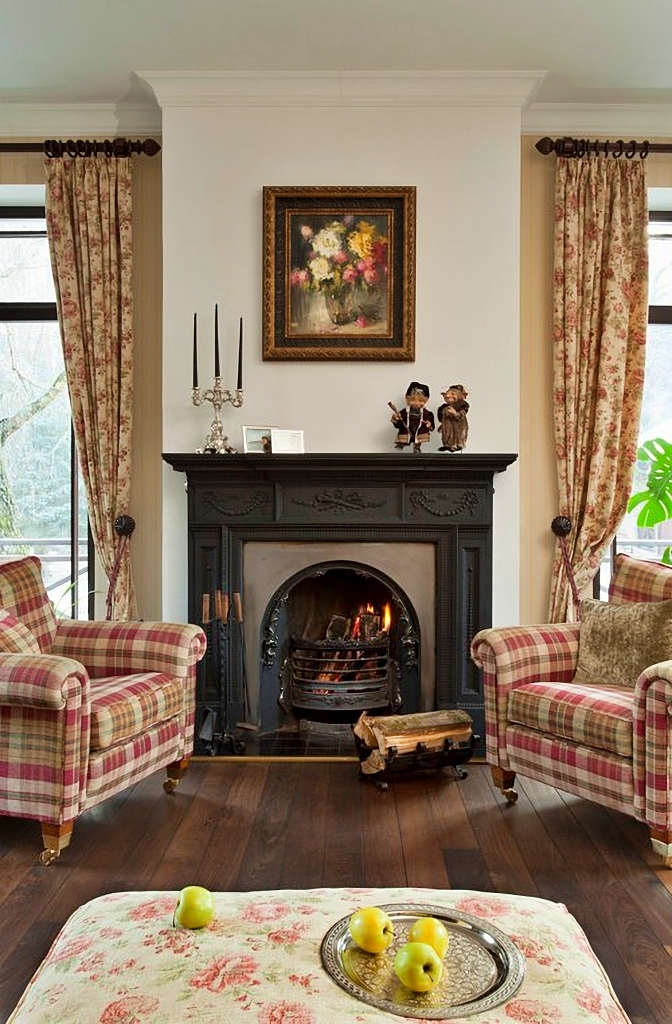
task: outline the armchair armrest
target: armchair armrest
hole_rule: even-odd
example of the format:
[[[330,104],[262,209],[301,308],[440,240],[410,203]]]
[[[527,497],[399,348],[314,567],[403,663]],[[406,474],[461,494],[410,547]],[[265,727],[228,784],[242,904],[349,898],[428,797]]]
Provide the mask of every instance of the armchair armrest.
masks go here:
[[[156,671],[187,677],[191,668],[203,657],[206,647],[206,636],[198,625],[145,621],[96,621],[60,619],[52,653],[76,659],[84,665],[91,678],[140,672]]]
[[[502,628],[490,628],[482,630],[473,637],[471,648],[472,659],[483,671],[486,727],[486,758],[491,764],[509,768],[505,740],[508,700],[510,692],[517,687],[535,681],[568,682],[573,678],[578,658],[580,623],[560,623],[543,625],[526,625]]]
[[[79,691],[79,704],[88,705],[88,676],[82,664],[70,658],[52,655],[34,654],[0,654],[0,706],[32,707],[58,711],[64,709],[69,700]]]
[[[3,769],[0,779],[0,798],[4,813],[33,818],[57,826],[71,821],[80,813],[86,785],[90,734],[90,683],[85,668],[75,660],[49,654],[2,654],[0,658],[0,703],[3,713],[3,726],[0,753]]]
[[[671,773],[672,757],[672,659],[649,667],[640,675],[635,686],[634,704],[633,751],[634,798],[635,816],[648,824],[649,828],[672,832],[672,777]]]

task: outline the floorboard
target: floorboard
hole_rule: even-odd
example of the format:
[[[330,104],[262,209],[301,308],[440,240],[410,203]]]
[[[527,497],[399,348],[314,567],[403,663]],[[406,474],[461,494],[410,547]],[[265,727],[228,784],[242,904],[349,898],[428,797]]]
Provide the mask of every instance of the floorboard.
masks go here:
[[[163,793],[161,772],[80,817],[70,846],[50,868],[39,865],[40,831],[36,823],[0,818],[0,905],[5,921],[12,921],[11,940],[0,946],[0,1020],[5,1020],[67,917],[82,903],[104,893],[132,889],[178,889],[189,883],[242,891],[290,888],[411,885],[513,892],[563,902],[580,923],[603,964],[633,1024],[672,1024],[669,993],[672,970],[672,872],[661,869],[651,850],[647,830],[629,818],[527,779],[517,779],[518,803],[508,807],[483,764],[469,763],[467,778],[457,782],[451,769],[393,776],[385,792],[361,777],[357,761],[214,759],[195,761],[173,796]]]

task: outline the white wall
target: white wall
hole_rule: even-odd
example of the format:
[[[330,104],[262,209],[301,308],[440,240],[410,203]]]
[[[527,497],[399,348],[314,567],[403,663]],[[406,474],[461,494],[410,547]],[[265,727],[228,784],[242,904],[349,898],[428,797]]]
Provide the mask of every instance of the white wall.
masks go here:
[[[224,385],[235,386],[238,317],[244,316],[244,407],[223,410],[228,439],[242,450],[242,424],[265,424],[304,429],[307,452],[392,452],[394,437],[387,401],[402,404],[407,384],[414,379],[429,383],[433,410],[441,402],[440,391],[455,379],[465,382],[471,394],[469,452],[518,452],[519,350],[520,102],[530,82],[489,76],[486,89],[472,75],[466,93],[461,77],[422,80],[418,96],[417,79],[362,82],[344,100],[342,79],[308,79],[283,92],[287,79],[259,80],[225,75],[210,78],[146,74],[163,108],[164,375],[163,382],[164,452],[193,451],[203,443],[212,418],[211,405],[195,409],[190,400],[193,312],[199,315],[201,385],[213,374],[213,305],[218,302]],[[261,361],[261,261],[263,185],[413,185],[417,187],[416,316],[416,362],[409,363]],[[495,479],[494,622],[518,620],[518,473],[516,464]],[[164,468],[163,615],[169,619],[186,617],[186,502],[183,476]],[[320,84],[320,99],[309,87]]]

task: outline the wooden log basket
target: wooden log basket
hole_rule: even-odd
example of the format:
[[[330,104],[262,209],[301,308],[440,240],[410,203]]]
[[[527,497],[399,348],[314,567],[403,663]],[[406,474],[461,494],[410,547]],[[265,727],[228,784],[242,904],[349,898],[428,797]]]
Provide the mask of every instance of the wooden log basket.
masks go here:
[[[404,715],[372,716],[364,712],[352,728],[360,763],[361,777],[370,777],[382,788],[387,788],[380,778],[391,772],[404,772],[453,766],[458,777],[463,778],[467,773],[458,767],[471,758],[478,737],[474,736],[472,717],[465,711],[455,709]]]

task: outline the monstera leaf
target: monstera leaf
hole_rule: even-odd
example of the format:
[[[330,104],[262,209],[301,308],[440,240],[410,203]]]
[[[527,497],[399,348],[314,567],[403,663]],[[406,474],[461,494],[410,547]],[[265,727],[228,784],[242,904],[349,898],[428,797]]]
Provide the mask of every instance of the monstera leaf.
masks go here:
[[[628,504],[628,512],[639,509],[637,523],[638,527],[653,527],[672,518],[672,445],[660,437],[646,442],[638,449],[638,461],[650,463],[645,489],[632,495]],[[663,557],[663,561],[670,563],[670,550],[669,546]]]

